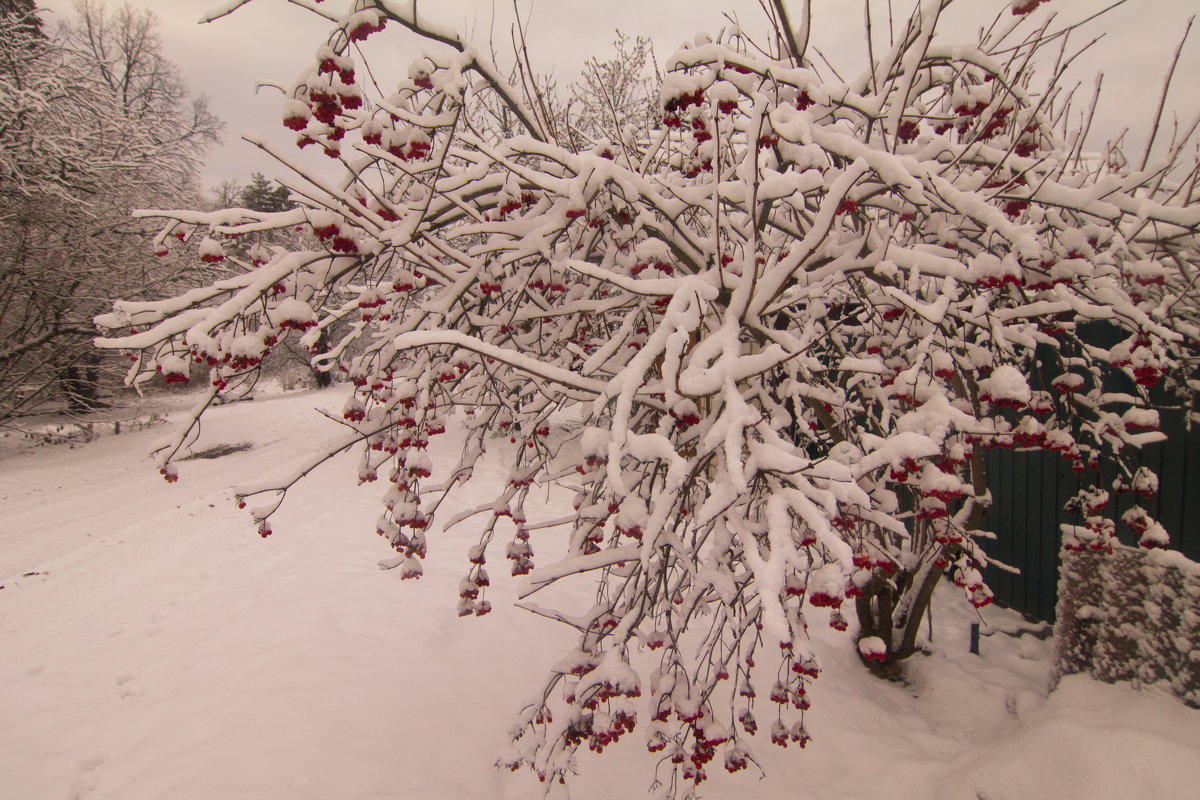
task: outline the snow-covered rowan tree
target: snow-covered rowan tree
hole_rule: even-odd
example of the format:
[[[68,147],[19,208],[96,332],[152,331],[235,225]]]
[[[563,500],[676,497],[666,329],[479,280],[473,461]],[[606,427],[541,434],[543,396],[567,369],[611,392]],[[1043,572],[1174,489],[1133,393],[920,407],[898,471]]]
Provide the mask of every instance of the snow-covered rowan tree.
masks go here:
[[[732,772],[753,763],[750,741],[760,726],[775,745],[806,745],[807,686],[820,675],[809,626],[849,629],[863,661],[884,672],[915,651],[933,590],[947,574],[976,608],[988,604],[985,447],[1056,450],[1090,484],[1094,466],[1160,437],[1146,391],[1159,384],[1186,391],[1197,328],[1173,312],[1194,278],[1200,222],[1195,166],[1181,162],[1194,129],[1182,129],[1144,165],[1086,152],[1059,82],[1069,51],[1045,75],[1035,70],[1045,43],[1066,41],[1032,0],[1007,5],[979,42],[943,41],[936,32],[947,0],[921,4],[859,76],[843,81],[808,58],[808,4],[772,3],[777,45],[753,47],[739,32],[697,38],[666,61],[656,124],[638,132],[616,130],[577,153],[557,140],[539,104],[463,38],[396,0],[321,5],[333,28],[281,110],[300,147],[344,166],[342,179],[326,179],[300,155],[257,143],[297,173],[291,185],[302,206],[282,213],[153,211],[165,229],[204,238],[205,257],[236,259],[237,275],[162,302],[122,302],[100,321],[115,333],[99,343],[136,358],[130,379],[185,383],[191,362],[207,362],[212,374],[196,415],[221,392],[236,391],[285,336],[309,343],[340,320],[353,325],[317,363],[346,373],[356,389],[342,411],[345,439],[288,478],[242,491],[264,537],[274,509],[316,463],[356,445],[360,481],[385,480],[378,532],[397,553],[385,565],[419,578],[431,526],[475,525],[458,599],[460,615],[487,614],[488,562],[509,560],[524,598],[579,575],[596,582],[594,607],[539,610],[578,630],[578,646],[552,667],[542,695],[521,710],[507,767],[527,766],[551,783],[571,773],[579,744],[599,751],[639,726],[669,772],[663,786],[686,794],[715,760]],[[435,45],[380,95],[363,77],[361,39],[413,30]],[[470,476],[485,447],[500,445],[513,466],[500,494],[449,520],[438,509]],[[223,250],[222,237],[298,226],[309,231],[308,246],[254,262]],[[434,477],[427,451],[453,418],[468,431],[458,467]],[[1109,549],[1113,529],[1085,508],[1085,524],[1067,530],[1070,548]],[[543,520],[534,488],[554,484],[575,491],[574,515]],[[477,116],[501,103],[522,132],[495,139]],[[1125,342],[1103,350],[1081,333],[1095,319],[1125,330]],[[159,457],[165,478],[179,477],[171,460],[191,434],[190,426]],[[1099,379],[1114,370],[1131,378],[1133,391],[1114,396]],[[1136,521],[1147,545],[1162,544],[1162,529],[1147,517]],[[584,419],[578,430],[554,427],[564,408]],[[534,550],[566,553],[535,567]]]
[[[89,345],[95,331],[90,318],[117,296],[161,294],[174,265],[156,261],[147,249],[145,225],[130,220],[130,209],[190,195],[201,153],[215,140],[218,125],[202,100],[189,100],[176,68],[163,58],[152,14],[127,7],[110,13],[94,2],[79,3],[78,19],[48,37],[17,13],[0,17],[0,172],[0,421],[5,423],[50,400],[64,401],[75,410],[95,405],[99,380],[108,361]]]

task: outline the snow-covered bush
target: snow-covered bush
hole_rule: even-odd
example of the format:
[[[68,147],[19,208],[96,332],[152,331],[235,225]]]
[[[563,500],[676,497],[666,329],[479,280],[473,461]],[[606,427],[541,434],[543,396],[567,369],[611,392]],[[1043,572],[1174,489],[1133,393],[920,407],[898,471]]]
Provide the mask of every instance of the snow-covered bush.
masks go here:
[[[806,745],[807,685],[821,673],[809,641],[809,625],[855,626],[862,660],[883,671],[913,652],[934,587],[947,572],[971,604],[989,603],[982,519],[989,505],[981,451],[992,446],[1055,449],[1082,475],[1160,436],[1139,412],[1154,385],[1186,389],[1182,355],[1197,331],[1175,308],[1197,258],[1200,205],[1176,171],[1185,140],[1139,170],[1115,152],[1083,158],[1054,79],[1033,73],[1038,36],[1022,40],[1027,1],[980,43],[942,42],[936,34],[943,1],[924,4],[860,76],[842,82],[806,56],[807,20],[792,21],[776,2],[780,51],[769,57],[738,35],[697,38],[670,57],[661,84],[661,118],[650,128],[612,125],[605,139],[571,148],[557,138],[543,98],[509,84],[482,53],[398,1],[356,0],[336,22],[282,109],[298,143],[343,164],[343,177],[330,181],[295,152],[275,154],[296,169],[298,208],[280,213],[156,211],[168,230],[215,237],[298,226],[309,233],[307,250],[278,249],[260,266],[225,250],[232,277],[166,301],[121,303],[99,322],[117,332],[100,344],[133,353],[137,381],[185,356],[212,366],[210,397],[237,389],[284,336],[309,344],[339,321],[350,327],[316,363],[345,373],[358,390],[342,412],[347,437],[318,461],[358,443],[361,480],[387,479],[378,531],[398,554],[389,564],[416,579],[434,523],[477,525],[458,602],[461,615],[487,613],[488,560],[510,561],[524,597],[583,572],[597,583],[595,607],[561,612],[579,631],[578,647],[552,668],[541,700],[522,709],[507,767],[530,766],[544,781],[564,778],[581,743],[598,752],[642,723],[649,748],[674,766],[671,789],[698,784],[715,758],[733,772],[747,765],[757,710],[776,745]],[[357,42],[402,26],[437,44],[380,95],[363,79]],[[503,432],[513,467],[502,493],[452,521],[437,517],[442,498],[465,482],[494,432]],[[451,417],[468,429],[466,448],[452,473],[433,476],[425,452]],[[576,514],[555,527],[539,526],[534,489],[549,483],[574,488]],[[1077,326],[1100,319],[1129,332],[1126,343],[1107,351],[1083,341]],[[246,492],[262,524],[312,462],[287,481]],[[1113,530],[1096,514],[1072,534],[1072,547],[1109,550]],[[564,441],[551,435],[551,415],[571,407],[585,422]],[[534,551],[557,530],[569,555],[554,564],[538,563]],[[1108,394],[1098,377],[1113,370],[1130,376],[1134,393]],[[756,664],[778,677],[767,703],[758,700],[760,678]],[[521,132],[496,136],[496,108]]]
[[[1157,685],[1194,707],[1200,707],[1200,660],[1196,656],[1195,642],[1200,634],[1200,565],[1177,552],[1118,546],[1112,555],[1083,552],[1065,554],[1060,578],[1055,643],[1055,678],[1086,671],[1104,682],[1135,681],[1143,685]]]

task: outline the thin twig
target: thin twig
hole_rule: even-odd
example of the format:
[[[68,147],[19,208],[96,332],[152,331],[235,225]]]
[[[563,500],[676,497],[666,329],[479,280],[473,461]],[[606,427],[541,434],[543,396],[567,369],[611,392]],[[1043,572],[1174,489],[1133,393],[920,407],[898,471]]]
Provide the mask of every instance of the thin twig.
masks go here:
[[[1149,160],[1153,144],[1156,138],[1165,104],[1175,69],[1179,61],[1183,47],[1195,20],[1194,16],[1189,19],[1183,35],[1177,47],[1160,94],[1158,106],[1155,113],[1153,125],[1139,169],[1144,171]]]

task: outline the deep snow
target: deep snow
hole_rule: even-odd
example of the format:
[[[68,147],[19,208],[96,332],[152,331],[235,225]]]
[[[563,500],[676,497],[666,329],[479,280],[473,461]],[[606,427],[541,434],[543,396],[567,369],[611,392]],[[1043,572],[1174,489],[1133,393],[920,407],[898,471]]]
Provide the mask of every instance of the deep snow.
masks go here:
[[[431,537],[424,579],[406,582],[375,564],[389,553],[373,533],[381,485],[356,486],[355,454],[339,456],[294,490],[272,523],[276,534],[262,541],[231,499],[231,487],[265,478],[341,433],[313,407],[340,408],[345,390],[278,395],[212,409],[196,447],[247,442],[253,447],[220,458],[182,461],[179,484],[165,484],[144,456],[164,428],[105,437],[83,448],[18,449],[0,460],[0,796],[4,800],[394,800],[537,797],[542,788],[529,773],[502,773],[490,766],[505,741],[509,718],[571,641],[569,629],[512,607],[515,584],[495,565],[489,617],[457,619],[454,605],[473,532],[470,522]],[[1071,677],[1047,697],[1050,647],[1013,613],[988,608],[981,657],[966,652],[972,611],[959,592],[943,591],[934,608],[932,654],[912,659],[908,686],[877,681],[858,665],[849,636],[823,630],[816,638],[824,673],[812,688],[808,726],[815,738],[806,751],[776,749],[762,733],[749,741],[767,776],[726,776],[715,764],[703,794],[712,798],[1027,800],[1195,797],[1200,785],[1200,714],[1161,694]],[[581,752],[572,796],[583,799],[644,797],[656,762],[642,747],[640,730],[601,757]],[[497,485],[504,475],[504,444],[498,439],[477,479]],[[540,566],[554,549],[553,529],[533,534]],[[445,468],[453,446],[454,426],[433,452],[435,465]],[[566,496],[549,494],[545,515],[558,516]],[[586,606],[586,580],[573,595]]]

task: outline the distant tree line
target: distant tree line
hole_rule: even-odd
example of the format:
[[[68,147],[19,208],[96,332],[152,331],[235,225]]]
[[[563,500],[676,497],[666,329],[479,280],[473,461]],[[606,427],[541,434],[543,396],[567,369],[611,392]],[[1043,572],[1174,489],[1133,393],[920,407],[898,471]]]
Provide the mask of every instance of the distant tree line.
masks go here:
[[[74,17],[50,29],[31,0],[0,0],[0,151],[0,425],[10,425],[33,410],[50,407],[84,411],[102,404],[101,390],[106,374],[123,372],[122,360],[94,351],[92,317],[115,296],[156,296],[196,265],[173,259],[156,259],[146,244],[144,223],[131,217],[132,209],[194,202],[198,196],[198,167],[210,146],[218,141],[221,124],[202,97],[191,96],[176,65],[164,56],[153,13],[127,4],[112,11],[96,0],[76,0]]]

